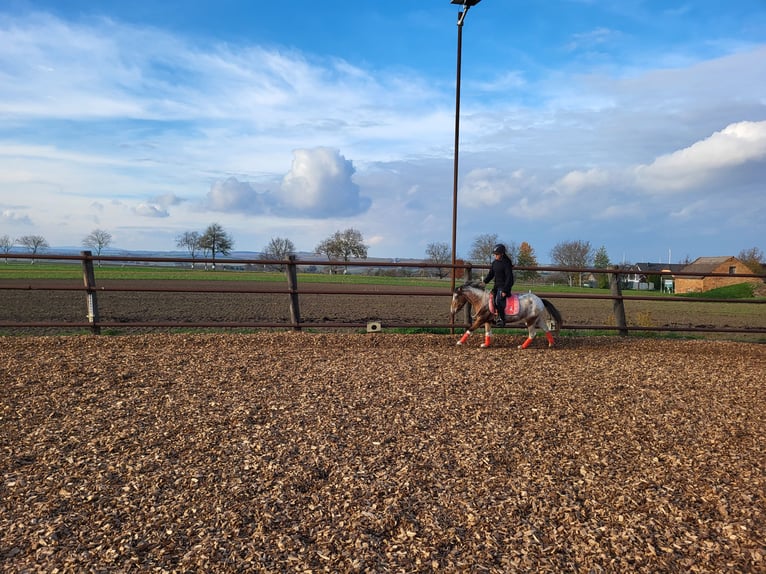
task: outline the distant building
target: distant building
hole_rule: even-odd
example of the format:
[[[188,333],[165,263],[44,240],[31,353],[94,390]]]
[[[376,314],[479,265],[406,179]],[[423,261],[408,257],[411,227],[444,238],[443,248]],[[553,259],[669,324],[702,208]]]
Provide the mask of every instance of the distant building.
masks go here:
[[[654,263],[644,262],[632,264],[629,268],[628,273],[623,281],[623,287],[628,289],[645,290],[652,290],[658,287],[650,281],[650,276],[661,276],[659,287],[663,292],[675,292],[674,279],[672,273],[682,270],[685,266],[684,264]]]
[[[762,279],[755,277],[738,277],[734,275],[749,274],[755,273],[746,264],[732,256],[723,256],[719,257],[701,257],[681,269],[685,273],[694,273],[694,275],[675,276],[675,293],[691,293],[708,291],[712,289],[742,283],[761,283]],[[712,273],[724,273],[733,277],[713,276],[708,276]]]

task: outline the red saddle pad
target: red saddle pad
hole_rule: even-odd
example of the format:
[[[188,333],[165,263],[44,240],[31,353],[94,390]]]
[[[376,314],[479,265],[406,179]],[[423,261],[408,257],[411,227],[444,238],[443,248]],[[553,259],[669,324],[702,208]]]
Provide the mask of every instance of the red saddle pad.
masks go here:
[[[512,293],[506,300],[505,313],[506,317],[514,316],[519,313],[519,294]],[[492,296],[490,299],[490,308],[493,313],[495,312],[495,306],[494,299]]]

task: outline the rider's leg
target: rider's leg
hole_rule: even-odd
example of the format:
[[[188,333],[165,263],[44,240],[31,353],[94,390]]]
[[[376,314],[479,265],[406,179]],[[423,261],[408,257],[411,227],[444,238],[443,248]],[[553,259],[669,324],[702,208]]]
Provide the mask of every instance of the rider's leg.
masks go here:
[[[495,303],[497,311],[497,315],[496,326],[504,326],[505,320],[505,310],[506,298],[502,296],[502,292],[498,291],[495,296]]]

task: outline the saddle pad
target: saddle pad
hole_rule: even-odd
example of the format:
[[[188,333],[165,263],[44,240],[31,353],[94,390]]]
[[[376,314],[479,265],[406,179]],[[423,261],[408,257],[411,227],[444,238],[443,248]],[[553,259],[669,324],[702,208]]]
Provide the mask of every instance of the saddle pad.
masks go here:
[[[506,317],[514,316],[519,313],[519,294],[512,293],[506,300],[505,313]],[[494,314],[495,308],[494,298],[490,296],[490,309]]]
[[[519,313],[519,294],[512,294],[506,298],[506,302],[505,313],[507,317],[514,316]]]

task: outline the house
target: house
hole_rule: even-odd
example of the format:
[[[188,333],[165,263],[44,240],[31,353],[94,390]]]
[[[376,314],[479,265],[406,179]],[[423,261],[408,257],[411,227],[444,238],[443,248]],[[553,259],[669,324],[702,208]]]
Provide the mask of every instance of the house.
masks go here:
[[[749,274],[755,273],[749,267],[735,257],[731,256],[723,256],[719,257],[700,257],[682,269],[683,274],[694,273],[694,275],[681,275],[675,277],[675,293],[687,293],[702,292],[725,286],[743,283],[761,283],[762,279],[755,277],[738,277],[734,275]],[[733,277],[710,276],[711,273],[731,275]]]
[[[674,280],[671,274],[681,270],[686,266],[682,264],[658,263],[643,262],[645,263],[635,263],[629,267],[628,273],[623,281],[623,287],[627,289],[646,290],[651,290],[659,288],[666,292],[674,292]],[[656,278],[661,275],[661,279]]]

